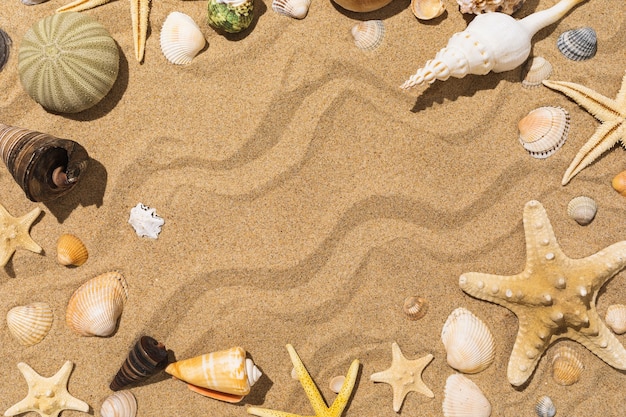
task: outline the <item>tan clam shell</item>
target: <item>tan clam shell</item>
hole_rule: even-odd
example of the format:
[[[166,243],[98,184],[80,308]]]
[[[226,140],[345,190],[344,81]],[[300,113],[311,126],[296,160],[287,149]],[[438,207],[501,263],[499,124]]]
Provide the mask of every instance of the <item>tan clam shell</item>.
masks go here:
[[[626,197],[626,170],[617,174],[612,180],[612,187],[621,195]]]
[[[468,378],[461,374],[454,374],[447,377],[444,393],[444,398],[442,406],[444,417],[489,417],[491,413],[491,405],[478,386]]]
[[[162,52],[168,61],[174,64],[181,65],[190,64],[195,56],[206,46],[206,40],[199,27],[191,17],[181,12],[171,12],[167,17],[162,26],[160,36],[160,44]]]
[[[81,266],[88,260],[88,252],[86,247],[82,241],[77,237],[71,234],[62,234],[57,241],[57,260],[61,265],[68,266]]]
[[[308,13],[309,8],[312,0],[272,0],[272,9],[277,13],[293,18],[297,19],[301,19],[305,18]]]
[[[408,319],[413,320],[418,320],[425,316],[428,309],[428,304],[427,300],[421,297],[413,296],[408,296],[404,301],[403,310]]]
[[[137,402],[135,397],[130,390],[122,390],[116,392],[105,399],[101,405],[100,414],[103,417],[135,417],[137,413]]]
[[[54,317],[52,309],[48,304],[41,302],[35,302],[28,305],[13,307],[7,314],[6,318],[9,331],[23,346],[32,346],[42,341],[48,333],[52,326]]]
[[[368,51],[376,49],[382,42],[384,36],[385,30],[384,22],[381,20],[368,20],[366,21],[360,22],[352,27],[351,32],[356,46],[360,49]]]
[[[108,272],[93,278],[81,285],[73,294],[68,303],[66,311],[66,323],[76,333],[83,336],[109,336],[115,331],[118,319],[121,314],[128,295],[128,288],[125,278],[118,272]]]
[[[539,56],[535,56],[528,60],[522,72],[523,77],[522,80],[522,87],[530,89],[542,86],[542,81],[548,79],[552,72],[553,67],[552,67],[551,63],[544,58]]]
[[[617,334],[621,334],[626,333],[626,305],[622,304],[615,304],[609,306],[606,311],[605,320],[606,324],[613,332]]]
[[[567,346],[562,346],[556,349],[555,349],[552,360],[552,375],[554,380],[560,385],[568,386],[574,384],[579,380],[584,367],[581,359],[578,353],[573,349]]]
[[[487,368],[493,361],[495,357],[495,342],[492,333],[482,321],[467,309],[461,307],[454,310],[447,319],[442,329],[441,338],[447,353],[447,362],[453,368],[464,373],[477,373]]]
[[[347,10],[355,12],[368,12],[380,9],[391,3],[392,0],[333,0],[336,4]]]
[[[439,16],[445,12],[445,6],[442,0],[411,0],[411,10],[414,16],[421,20],[428,20],[433,19]]]
[[[526,116],[520,120],[518,124],[519,132],[519,141],[522,145],[533,157],[542,159],[550,156],[563,145],[567,138],[570,123],[569,113],[563,108],[551,106],[545,106],[533,110]]]
[[[575,220],[578,224],[582,225],[586,225],[590,223],[594,218],[596,214],[597,210],[597,205],[595,201],[591,198],[586,196],[580,196],[572,198],[568,204],[567,211],[569,216]]]

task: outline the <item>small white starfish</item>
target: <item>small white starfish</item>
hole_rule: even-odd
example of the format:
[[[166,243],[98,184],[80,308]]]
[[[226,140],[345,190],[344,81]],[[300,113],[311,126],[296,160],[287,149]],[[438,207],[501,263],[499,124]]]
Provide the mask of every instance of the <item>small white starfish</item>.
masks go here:
[[[626,149],[626,72],[620,89],[614,101],[587,87],[569,82],[544,80],[543,84],[552,89],[562,92],[588,111],[597,119],[602,122],[596,131],[580,150],[566,171],[562,180],[562,185],[566,185],[572,178],[620,141]]]
[[[36,253],[42,253],[42,248],[29,236],[29,230],[32,224],[38,217],[41,212],[40,208],[36,207],[27,214],[17,218],[10,215],[6,209],[0,203],[0,267],[4,267],[16,250],[18,248],[23,248]]]

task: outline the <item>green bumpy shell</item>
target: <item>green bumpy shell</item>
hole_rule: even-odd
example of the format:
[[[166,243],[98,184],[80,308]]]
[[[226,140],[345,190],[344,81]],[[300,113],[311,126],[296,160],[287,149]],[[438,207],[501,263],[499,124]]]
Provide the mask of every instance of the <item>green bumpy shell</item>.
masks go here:
[[[76,12],[67,12],[52,15],[42,19],[29,29],[22,40],[18,54],[18,70],[21,82],[27,93],[47,110],[60,113],[76,113],[94,106],[109,92],[117,78],[119,67],[119,49],[107,30],[92,17]]]
[[[219,2],[216,0],[208,0],[208,21],[209,25],[217,29],[230,33],[237,33],[242,31],[249,27],[253,19],[253,0],[249,0],[238,6],[233,6],[227,3]]]

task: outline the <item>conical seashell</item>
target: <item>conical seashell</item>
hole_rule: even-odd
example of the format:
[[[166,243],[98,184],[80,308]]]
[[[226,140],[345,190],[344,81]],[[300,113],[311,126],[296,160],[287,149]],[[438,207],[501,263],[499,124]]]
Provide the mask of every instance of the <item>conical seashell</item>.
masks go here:
[[[10,50],[12,42],[8,34],[4,30],[0,29],[0,72],[3,69],[9,58]]]
[[[57,241],[57,259],[60,264],[66,266],[81,266],[88,260],[88,253],[87,249],[81,240],[77,237],[71,234],[62,234]]]
[[[0,124],[0,154],[9,171],[20,187],[24,190],[26,197],[32,201],[48,201],[59,197],[70,191],[78,182],[80,176],[87,168],[89,157],[85,149],[77,143],[71,140],[57,138],[47,134],[16,127]]]
[[[36,344],[43,340],[51,328],[53,323],[53,312],[48,304],[41,302],[36,302],[31,304],[12,308],[7,314],[6,318],[9,331],[23,346],[31,346]]]
[[[385,31],[385,27],[382,20],[367,20],[354,25],[351,30],[351,33],[354,39],[355,44],[359,49],[366,50],[372,50],[378,47],[382,42]]]
[[[510,15],[523,6],[524,0],[456,0],[459,6],[460,13],[480,14],[488,12],[501,12]]]
[[[414,296],[410,296],[405,299],[403,306],[403,310],[406,316],[411,320],[418,320],[423,317],[426,313],[428,309],[428,303],[426,299],[419,297]]]
[[[450,366],[459,371],[466,373],[477,373],[487,368],[493,361],[495,357],[495,343],[491,332],[484,323],[467,309],[461,307],[454,310],[449,316],[442,329],[441,338],[447,353],[447,361]]]
[[[586,225],[590,223],[594,218],[596,214],[597,210],[597,205],[595,201],[591,198],[586,196],[579,196],[572,199],[568,204],[567,211],[569,216],[575,220],[578,224],[582,225]]]
[[[187,64],[191,63],[193,58],[205,47],[206,41],[199,27],[191,17],[183,13],[177,12],[173,12],[168,15],[162,27],[160,37],[161,50],[168,61],[174,64]]]
[[[548,79],[552,72],[552,65],[544,57],[536,56],[528,60],[523,71],[522,87],[527,88],[535,88],[543,85],[542,82],[547,79]]]
[[[444,399],[442,404],[444,417],[489,417],[491,413],[491,405],[478,386],[469,379],[461,374],[453,374],[448,377],[446,383],[444,391]]]
[[[170,364],[166,367],[165,371],[176,378],[188,383],[189,388],[206,396],[228,402],[238,402],[249,393],[251,388],[262,375],[260,371],[252,361],[246,358],[246,352],[241,347],[235,347],[230,349],[211,353],[185,360],[178,361]]]
[[[66,313],[66,323],[75,332],[83,336],[109,336],[115,331],[118,319],[121,314],[128,295],[128,290],[125,278],[118,272],[109,272],[93,278],[81,285],[73,294],[68,303]]]
[[[119,68],[119,53],[117,45],[106,29],[97,21],[89,15],[77,12],[68,12],[48,16],[33,25],[23,37],[18,54],[18,70],[21,82],[27,93],[36,101],[49,111],[64,113],[77,113],[89,108],[100,102],[111,89],[117,77]]]
[[[621,195],[626,197],[626,170],[617,174],[612,180],[612,187]]]
[[[554,417],[556,413],[556,409],[553,402],[550,397],[546,396],[542,396],[537,402],[535,406],[535,410],[538,417]]]
[[[415,17],[422,20],[430,20],[435,18],[439,16],[445,12],[445,6],[442,0],[411,0],[411,10]]]
[[[573,349],[567,346],[563,346],[555,350],[552,361],[552,374],[553,378],[558,384],[566,386],[572,385],[578,381],[584,368],[583,364],[577,352]]]
[[[552,155],[565,143],[569,131],[570,119],[567,111],[559,107],[553,107],[548,106],[535,109],[518,122],[519,136],[519,141],[532,157],[543,159]]]
[[[312,0],[272,0],[272,8],[275,12],[292,18],[299,19],[303,19],[307,14]]]
[[[336,4],[347,10],[354,12],[364,13],[380,9],[388,5],[393,0],[333,0]]]
[[[420,69],[400,87],[406,89],[426,83],[432,83],[436,80],[446,80],[450,77],[462,78],[469,74],[483,75],[491,72],[502,72],[511,70],[523,64],[530,54],[532,36],[541,29],[557,21],[563,16],[575,5],[586,0],[563,0],[548,9],[534,13],[518,21],[507,14],[495,12],[480,14],[473,19],[464,31],[453,34],[446,47],[440,50],[432,60],[427,61],[424,67]]]
[[[164,345],[149,336],[142,336],[134,345],[124,363],[119,370],[110,385],[110,390],[117,391],[130,385],[144,380],[161,370],[167,365],[168,354]]]
[[[208,23],[215,29],[229,33],[238,33],[248,28],[252,22],[253,18],[254,5],[254,0],[208,0]]]
[[[574,61],[580,61],[589,59],[596,55],[597,47],[597,37],[595,31],[589,27],[582,27],[584,28],[575,29],[564,32],[559,37],[557,41],[557,47],[562,54],[567,58]]]
[[[107,397],[103,402],[101,406],[100,413],[101,417],[135,417],[137,413],[137,402],[135,397],[130,390],[121,390]]]
[[[626,305],[620,304],[615,304],[608,307],[606,312],[605,319],[606,324],[613,332],[617,334],[621,334],[626,333]]]

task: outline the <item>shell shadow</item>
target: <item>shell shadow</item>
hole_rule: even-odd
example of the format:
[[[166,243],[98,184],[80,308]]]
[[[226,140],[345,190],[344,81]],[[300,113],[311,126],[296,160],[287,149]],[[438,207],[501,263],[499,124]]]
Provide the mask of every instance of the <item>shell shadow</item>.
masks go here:
[[[351,19],[364,21],[369,20],[384,20],[402,12],[410,6],[411,0],[393,0],[387,5],[379,9],[369,12],[354,12],[343,8],[332,0],[325,0],[330,2],[333,7],[340,13]],[[439,23],[440,19],[434,19]],[[444,15],[448,15],[445,12]]]

